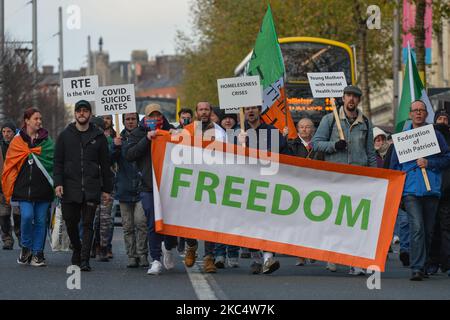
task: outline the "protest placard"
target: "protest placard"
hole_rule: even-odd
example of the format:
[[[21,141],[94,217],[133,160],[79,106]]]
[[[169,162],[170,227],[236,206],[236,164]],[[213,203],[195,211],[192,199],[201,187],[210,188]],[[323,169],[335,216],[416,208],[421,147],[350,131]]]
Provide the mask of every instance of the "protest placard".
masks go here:
[[[223,109],[243,107],[258,106],[262,105],[262,89],[259,76],[250,76],[248,77],[240,77],[221,79],[217,79],[218,88],[218,92],[220,108]]]
[[[96,90],[98,89],[98,75],[91,75],[93,76],[88,76],[68,78],[63,78],[63,83],[64,103],[70,104],[74,104],[80,100],[95,101]]]
[[[136,112],[136,106],[134,84],[126,84],[124,85],[117,85],[113,86],[99,87],[97,91],[95,100],[96,104],[96,115],[111,115],[127,113]]]

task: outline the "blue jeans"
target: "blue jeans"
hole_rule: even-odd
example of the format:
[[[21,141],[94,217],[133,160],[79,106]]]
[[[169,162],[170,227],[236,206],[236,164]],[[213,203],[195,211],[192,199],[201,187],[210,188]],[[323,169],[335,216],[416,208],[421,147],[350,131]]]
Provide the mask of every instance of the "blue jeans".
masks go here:
[[[396,226],[397,232],[394,233],[399,236],[400,240],[400,252],[408,252],[409,254],[410,244],[410,235],[408,217],[407,213],[403,210],[399,208],[396,222]]]
[[[438,207],[439,199],[436,197],[424,196],[426,197],[406,196],[403,199],[408,217],[410,230],[410,258],[411,268],[413,272],[424,271],[425,264],[430,251],[431,240]]]
[[[216,257],[221,256],[225,257],[227,251],[228,257],[229,258],[238,258],[239,254],[239,248],[241,247],[236,246],[223,244],[217,243],[215,247],[215,252],[214,250],[215,256]]]
[[[141,200],[145,215],[147,218],[148,238],[151,258],[155,261],[155,260],[160,261],[162,253],[162,241],[164,241],[165,247],[167,250],[171,250],[172,248],[176,247],[177,243],[177,238],[172,236],[163,235],[155,232],[155,220],[154,211],[153,192],[141,192]]]
[[[44,247],[46,233],[47,219],[47,213],[51,202],[37,202],[19,201],[19,203],[21,214],[21,238],[22,246],[32,250],[33,254],[43,251]]]

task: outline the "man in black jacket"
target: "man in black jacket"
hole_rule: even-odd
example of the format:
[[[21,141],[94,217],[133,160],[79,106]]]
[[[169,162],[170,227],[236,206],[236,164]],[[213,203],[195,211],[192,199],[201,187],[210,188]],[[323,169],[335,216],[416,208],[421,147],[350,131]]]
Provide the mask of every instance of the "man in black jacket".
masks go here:
[[[19,246],[21,246],[20,239],[20,228],[21,220],[20,211],[18,206],[12,206],[6,203],[1,186],[1,181],[0,184],[0,222],[1,234],[2,240],[4,244],[3,249],[6,250],[13,250],[14,241],[11,230],[12,229],[11,222],[11,211],[13,214],[14,228],[14,232],[18,240]],[[2,125],[1,131],[2,137],[0,141],[1,156],[0,167],[0,173],[3,172],[3,163],[6,158],[6,153],[8,149],[9,145],[11,141],[14,137],[16,133],[16,126],[11,122],[7,122]]]
[[[430,250],[430,255],[427,268],[428,273],[433,274],[437,272],[440,266],[442,272],[448,272],[450,269],[450,168],[446,168],[442,173],[441,196],[432,239]],[[434,121],[435,123],[435,129],[442,133],[448,145],[450,146],[450,139],[449,114],[442,110],[437,112],[436,112]]]
[[[110,169],[110,164],[107,140],[102,131],[89,122],[92,113],[90,103],[82,99],[75,106],[75,123],[71,123],[58,137],[55,149],[54,166],[54,176],[55,192],[58,197],[62,199],[62,213],[67,226],[68,233],[73,249],[72,264],[80,266],[82,271],[90,271],[89,258],[93,235],[93,221],[96,209],[101,199],[109,199],[113,188],[112,173]],[[83,232],[82,241],[80,241],[79,228],[80,218],[82,222]]]
[[[157,104],[149,104],[145,109],[145,117],[140,121],[139,126],[130,133],[128,143],[124,148],[125,158],[129,161],[135,161],[141,178],[140,185],[140,191],[142,207],[147,218],[148,236],[149,245],[151,258],[153,259],[152,265],[147,273],[151,275],[157,275],[161,273],[162,269],[161,258],[163,250],[164,252],[164,266],[168,269],[174,268],[174,259],[172,249],[176,247],[177,243],[176,237],[166,236],[156,233],[155,228],[153,193],[153,185],[151,151],[151,141],[156,135],[156,129],[167,130],[174,129],[162,114],[161,107]],[[162,241],[164,241],[164,247],[162,247]]]

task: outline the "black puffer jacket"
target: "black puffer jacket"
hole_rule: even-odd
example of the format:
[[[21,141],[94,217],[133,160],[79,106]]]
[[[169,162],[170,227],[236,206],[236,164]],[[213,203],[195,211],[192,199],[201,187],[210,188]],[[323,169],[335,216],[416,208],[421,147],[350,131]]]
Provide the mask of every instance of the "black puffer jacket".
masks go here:
[[[144,121],[144,117],[140,122],[138,127],[133,130],[129,136],[128,143],[124,148],[124,152],[126,160],[136,162],[139,174],[141,178],[139,190],[141,192],[153,192],[152,173],[151,142],[147,138],[147,133],[149,129],[145,127]],[[167,120],[166,118],[163,118],[162,130],[169,130],[174,128]]]
[[[63,186],[63,197],[62,201],[66,203],[81,203],[87,201],[98,203],[100,202],[101,192],[111,193],[113,188],[113,177],[110,168],[110,162],[107,139],[101,131],[92,124],[89,125],[89,129],[85,132],[81,132],[76,128],[75,123],[71,123],[58,137],[55,148],[54,171],[54,180],[55,186]]]
[[[54,195],[53,188],[50,184],[45,176],[36,164],[33,158],[29,159],[26,159],[19,173],[15,182],[12,198],[13,201],[29,201],[33,202],[38,201],[53,201]],[[48,139],[48,131],[42,128],[38,132],[38,136],[32,144],[29,136],[22,130],[20,132],[20,137],[27,143],[30,148],[32,148],[39,144],[46,139]]]

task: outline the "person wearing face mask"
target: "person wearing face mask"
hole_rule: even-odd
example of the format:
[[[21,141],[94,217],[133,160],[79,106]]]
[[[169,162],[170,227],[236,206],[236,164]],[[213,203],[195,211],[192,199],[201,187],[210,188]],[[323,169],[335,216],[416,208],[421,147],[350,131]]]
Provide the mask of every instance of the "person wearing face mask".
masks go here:
[[[390,144],[387,139],[387,134],[381,129],[377,127],[373,127],[374,144],[374,148],[376,152],[377,166],[379,168],[383,168],[384,164],[384,161],[388,150],[390,146]]]
[[[442,171],[441,197],[439,202],[435,225],[430,250],[430,256],[427,265],[427,272],[433,274],[437,272],[440,266],[441,272],[447,272],[450,277],[450,195],[450,167],[449,167]],[[434,120],[436,130],[442,134],[448,145],[450,145],[449,113],[443,111],[436,112]]]

